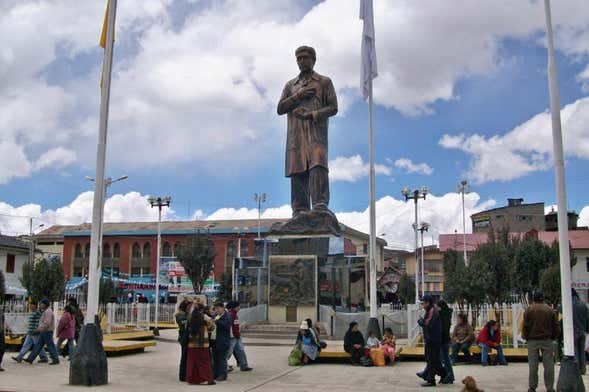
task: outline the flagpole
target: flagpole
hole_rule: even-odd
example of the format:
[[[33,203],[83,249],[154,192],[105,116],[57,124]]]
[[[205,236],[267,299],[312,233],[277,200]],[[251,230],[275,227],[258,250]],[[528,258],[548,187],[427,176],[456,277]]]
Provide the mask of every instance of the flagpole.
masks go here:
[[[564,158],[560,109],[557,68],[554,56],[554,48],[550,0],[545,0],[546,33],[548,54],[548,73],[553,143],[553,155],[556,179],[559,250],[563,324],[564,354],[561,365],[557,386],[557,391],[584,391],[583,381],[575,360],[574,336],[573,331],[573,317],[571,273],[568,232],[567,199],[564,166]]]
[[[69,379],[70,385],[102,385],[108,383],[108,372],[106,356],[101,341],[102,337],[100,322],[98,317],[99,285],[101,274],[100,267],[101,237],[105,190],[105,164],[111,78],[112,70],[114,43],[114,32],[116,16],[117,0],[109,0],[107,8],[107,26],[101,85],[101,94],[99,128],[96,163],[95,187],[93,198],[93,206],[90,247],[87,308],[85,323],[80,335],[78,346],[71,359]]]
[[[372,78],[369,81],[369,95],[368,99],[369,107],[369,149],[370,171],[369,187],[370,201],[369,213],[370,215],[370,244],[369,248],[370,274],[370,318],[376,319],[378,314],[376,292],[377,279],[376,274],[376,254],[377,250],[376,245],[376,225],[375,202],[375,175],[374,152],[374,138],[373,115],[373,105]]]

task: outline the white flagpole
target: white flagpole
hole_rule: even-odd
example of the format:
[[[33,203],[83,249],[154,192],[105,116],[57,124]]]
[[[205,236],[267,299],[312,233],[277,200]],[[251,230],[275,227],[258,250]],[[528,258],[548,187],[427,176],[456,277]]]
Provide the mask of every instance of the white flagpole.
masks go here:
[[[370,317],[375,318],[378,316],[376,292],[377,293],[376,258],[377,249],[376,246],[376,226],[375,203],[375,175],[374,152],[374,141],[373,118],[373,106],[372,79],[370,79],[369,84],[369,149],[370,171],[369,187],[370,199],[370,244],[369,248],[370,270]]]
[[[105,191],[105,165],[110,92],[114,43],[114,32],[116,16],[117,0],[110,0],[109,5],[108,19],[105,50],[103,62],[102,84],[100,108],[99,133],[97,150],[95,184],[91,232],[90,250],[87,305],[86,324],[93,324],[98,311],[99,284],[101,272],[99,263],[101,248],[100,242]]]

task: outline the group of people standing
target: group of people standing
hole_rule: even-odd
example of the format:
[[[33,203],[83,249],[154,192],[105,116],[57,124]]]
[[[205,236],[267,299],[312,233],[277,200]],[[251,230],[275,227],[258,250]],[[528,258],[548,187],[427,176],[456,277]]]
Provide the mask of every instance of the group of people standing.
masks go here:
[[[67,355],[69,361],[69,356],[74,352],[75,346],[74,341],[77,341],[82,326],[84,321],[84,317],[75,299],[70,298],[58,323],[56,334],[57,336],[57,343],[54,342],[54,326],[55,316],[48,299],[42,299],[38,305],[34,303],[30,303],[31,311],[28,322],[28,328],[20,352],[11,358],[18,363],[25,362],[32,364],[39,356],[39,363],[48,363],[51,365],[55,365],[59,364],[59,350],[61,349],[62,343],[66,342]],[[29,355],[25,359],[25,355],[30,351]],[[47,351],[51,360],[47,357]]]
[[[248,364],[242,341],[238,314],[240,307],[238,302],[230,301],[227,306],[221,301],[214,302],[212,309],[199,300],[184,299],[179,305],[175,318],[179,328],[178,340],[181,346],[181,358],[179,370],[179,381],[191,384],[201,384],[214,385],[218,381],[225,381],[233,367],[228,367],[228,361],[234,354],[241,371],[252,371]]]

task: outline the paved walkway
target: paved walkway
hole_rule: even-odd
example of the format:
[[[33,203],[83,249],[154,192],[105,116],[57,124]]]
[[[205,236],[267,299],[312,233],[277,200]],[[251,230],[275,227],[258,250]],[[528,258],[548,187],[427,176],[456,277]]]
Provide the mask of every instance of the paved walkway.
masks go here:
[[[238,371],[232,372],[228,381],[209,387],[190,386],[177,381],[177,365],[179,358],[179,345],[169,342],[158,342],[157,347],[147,349],[145,353],[113,358],[109,358],[109,384],[91,390],[106,391],[160,392],[165,390],[184,391],[193,391],[201,388],[219,391],[249,391],[262,392],[297,391],[306,392],[330,391],[371,391],[421,391],[415,372],[423,367],[423,363],[409,362],[401,362],[392,367],[380,368],[370,368],[356,367],[340,364],[321,364],[295,368],[286,366],[289,347],[273,347],[251,346],[246,348],[251,365],[256,369],[252,372],[244,373]],[[0,373],[0,390],[18,392],[89,391],[87,387],[74,387],[67,385],[69,368],[67,360],[55,367],[44,364],[17,364],[10,359],[11,353],[6,354],[4,364],[5,372]],[[481,388],[488,392],[501,391],[525,391],[527,387],[527,363],[516,363],[506,367],[456,366],[455,371],[458,381],[468,375],[474,376]],[[437,388],[446,391],[459,391],[461,387],[460,383]],[[589,386],[589,378],[585,378],[585,384]],[[542,387],[537,391],[545,391]]]

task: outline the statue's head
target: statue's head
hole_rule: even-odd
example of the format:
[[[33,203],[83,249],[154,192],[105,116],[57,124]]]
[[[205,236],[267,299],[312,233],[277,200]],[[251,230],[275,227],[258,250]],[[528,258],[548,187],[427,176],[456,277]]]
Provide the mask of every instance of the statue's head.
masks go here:
[[[316,61],[316,53],[313,47],[307,46],[302,46],[296,49],[295,54],[297,61],[298,66],[301,72],[307,72],[312,70]]]

